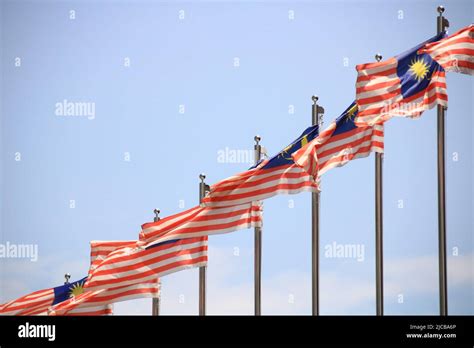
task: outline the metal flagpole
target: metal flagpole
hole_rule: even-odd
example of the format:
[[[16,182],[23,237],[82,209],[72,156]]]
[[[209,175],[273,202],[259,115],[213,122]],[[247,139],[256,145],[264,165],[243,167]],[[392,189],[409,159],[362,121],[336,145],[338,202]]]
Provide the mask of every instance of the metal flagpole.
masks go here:
[[[312,315],[315,316],[319,315],[319,225],[320,219],[319,215],[320,207],[320,192],[316,193],[312,193]],[[312,108],[312,124],[321,127],[322,125],[322,117],[325,109],[317,104],[318,98],[315,94],[312,98],[313,103]]]
[[[448,314],[447,293],[447,271],[446,248],[446,224],[445,177],[445,113],[446,107],[439,105],[437,107],[437,145],[438,157],[437,162],[438,184],[438,235],[439,241],[438,245],[439,249],[439,284],[440,306],[440,315],[444,316]],[[449,26],[449,22],[443,15],[445,8],[442,6],[438,6],[437,10],[439,14],[437,18],[437,32],[438,34],[444,31]]]
[[[153,298],[152,301],[152,315],[155,316],[159,316],[160,312],[160,308],[161,292],[161,279],[160,282],[160,287],[159,291],[158,298]],[[154,215],[155,213],[154,222],[156,222],[160,220],[159,213],[160,215],[160,210],[158,209],[154,209]]]
[[[206,273],[207,267],[202,265],[199,269],[199,316],[206,316]],[[211,188],[204,181],[206,177],[205,174],[200,174],[199,177],[201,181],[199,184],[199,202],[201,203],[206,193]]]
[[[383,153],[375,153],[375,220],[376,234],[375,238],[376,254],[376,312],[377,316],[382,316],[384,313],[383,286],[383,180],[382,174],[383,164]],[[382,59],[382,55],[376,53],[375,58],[379,63]]]
[[[254,297],[255,315],[260,317],[261,313],[261,281],[262,259],[262,227],[255,227],[254,230]],[[255,143],[254,148],[255,162],[256,165],[261,159],[262,149],[260,143],[261,137],[257,135],[254,137]]]

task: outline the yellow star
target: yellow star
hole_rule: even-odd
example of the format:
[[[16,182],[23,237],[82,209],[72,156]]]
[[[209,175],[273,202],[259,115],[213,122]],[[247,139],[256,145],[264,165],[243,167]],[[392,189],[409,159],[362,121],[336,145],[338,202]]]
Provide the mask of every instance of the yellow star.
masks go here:
[[[83,284],[79,283],[74,285],[73,285],[71,289],[70,290],[70,294],[69,292],[70,297],[74,297],[83,293],[84,291]]]
[[[409,69],[409,70],[413,76],[414,75],[418,82],[424,79],[425,79],[429,71],[428,65],[426,63],[422,58],[418,58],[418,59],[415,58],[411,63]]]

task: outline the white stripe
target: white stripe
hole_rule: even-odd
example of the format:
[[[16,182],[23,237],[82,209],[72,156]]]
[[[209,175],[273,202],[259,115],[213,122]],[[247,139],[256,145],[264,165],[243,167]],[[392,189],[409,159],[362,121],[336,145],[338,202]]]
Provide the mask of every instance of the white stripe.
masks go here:
[[[169,254],[174,254],[180,251],[190,250],[191,249],[206,246],[208,241],[200,241],[194,243],[186,244],[182,244],[176,245],[173,243],[169,245],[169,248],[163,249],[157,249],[153,252],[150,251],[154,249],[148,249],[148,250],[140,248],[130,250],[120,255],[115,255],[107,259],[107,264],[100,265],[91,276],[94,277],[94,274],[101,271],[114,269],[125,266],[130,266],[135,264],[144,262],[154,258]],[[140,256],[136,258],[129,259],[122,261],[113,261],[116,259],[123,256],[129,256],[139,254],[144,254],[148,251],[147,255]]]
[[[246,204],[238,205],[230,207],[214,208],[210,209],[203,207],[198,207],[191,209],[189,213],[184,214],[180,216],[177,216],[168,220],[162,220],[157,224],[146,228],[142,230],[145,234],[157,231],[162,231],[163,234],[168,232],[170,226],[175,224],[181,222],[189,220],[191,215],[195,214],[196,218],[204,216],[212,217],[212,215],[229,213],[244,209],[251,210],[251,203]],[[212,221],[218,221],[218,219],[208,221],[208,224],[212,224]]]
[[[336,153],[320,158],[320,167],[324,167],[326,163],[327,162],[334,158],[347,156],[347,158],[347,160],[340,160],[338,161],[344,164],[350,161],[351,160],[348,156],[349,156],[358,151],[358,149],[371,145],[372,142],[376,140],[377,141],[383,142],[383,137],[382,137],[375,136],[368,140],[363,142],[355,147],[348,145],[348,147]]]
[[[376,65],[375,67],[369,68],[360,69],[356,67],[357,70],[360,76],[367,76],[371,75],[378,74],[381,72],[395,68],[398,66],[398,62],[399,61],[395,60],[391,63],[386,65],[386,62],[380,62],[380,65]]]
[[[325,144],[317,149],[317,152],[318,156],[324,152],[344,145],[351,144],[365,137],[374,133],[374,128],[376,127],[367,127],[367,129],[363,131],[361,131],[350,136],[345,138],[343,138],[337,141],[329,141]],[[343,135],[343,132],[342,134],[339,135]],[[376,129],[379,130],[381,129]]]
[[[253,227],[262,227],[262,222],[260,221],[255,223],[242,224],[237,226],[233,226],[228,228],[216,229],[211,230],[213,231],[206,231],[187,233],[180,233],[179,237],[183,239],[188,238],[200,237],[208,235],[221,234],[227,233],[239,230],[246,229]],[[157,236],[159,237],[150,237],[143,240],[144,244],[146,242],[148,247],[165,242],[166,241],[172,240],[176,239],[178,235],[174,234],[168,235],[167,233],[164,237]]]
[[[398,83],[388,86],[384,86],[377,89],[364,92],[359,92],[357,95],[357,100],[360,100],[373,97],[382,96],[393,92],[401,88],[401,85],[399,81]]]
[[[93,285],[94,282],[101,281],[110,280],[114,279],[119,280],[120,278],[147,272],[147,271],[154,270],[173,263],[178,262],[192,260],[207,255],[207,251],[201,251],[190,254],[176,255],[157,262],[151,264],[138,267],[139,262],[129,263],[123,266],[132,266],[137,265],[137,267],[128,270],[115,273],[100,275],[92,275],[90,281]],[[106,269],[114,270],[120,267],[120,263],[116,263],[116,267],[111,267]],[[139,258],[139,261],[144,262],[150,258]],[[115,284],[114,284],[114,286],[120,286]]]
[[[319,192],[319,189],[313,186],[304,186],[299,188],[293,189],[282,189],[274,190],[269,193],[262,194],[256,195],[250,198],[256,200],[261,200],[272,197],[279,194],[296,194],[302,192]],[[226,201],[225,205],[231,203],[234,204],[239,204],[249,200],[249,197],[246,198],[238,199],[230,201]],[[308,175],[305,180],[301,180],[301,183],[308,182],[310,181],[314,183],[314,179]],[[210,206],[221,204],[225,204],[222,202],[211,202],[206,203]]]
[[[229,186],[233,186],[238,185],[244,183],[252,183],[252,182],[268,178],[269,177],[277,175],[277,176],[281,175],[285,173],[299,173],[301,168],[290,165],[283,165],[281,169],[276,170],[268,169],[273,171],[269,172],[268,170],[262,169],[257,171],[250,176],[246,177],[230,182],[228,178],[216,184],[211,186],[211,194],[213,189],[218,188],[223,188]]]
[[[398,75],[395,73],[388,75],[381,75],[379,76],[375,75],[373,79],[367,80],[357,81],[356,84],[356,88],[365,87],[375,85],[381,83],[391,82],[399,80]]]
[[[279,184],[297,184],[302,182],[301,177],[295,178],[284,178],[278,177],[273,180],[251,187],[245,188],[236,188],[225,191],[213,192],[212,195],[214,198],[226,196],[230,197],[234,195],[244,194],[253,192],[259,190],[270,188],[278,185]],[[300,174],[305,172],[300,168],[298,168],[298,173]]]

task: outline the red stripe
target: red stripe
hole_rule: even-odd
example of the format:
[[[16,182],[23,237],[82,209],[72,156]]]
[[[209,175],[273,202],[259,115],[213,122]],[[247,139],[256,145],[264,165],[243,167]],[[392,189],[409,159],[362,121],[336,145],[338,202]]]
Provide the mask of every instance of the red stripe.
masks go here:
[[[194,238],[188,238],[180,240],[177,242],[154,246],[153,248],[134,251],[132,254],[127,254],[118,257],[105,259],[100,265],[101,266],[112,265],[116,263],[136,259],[134,258],[144,257],[150,254],[152,254],[167,250],[179,246],[186,247],[187,245],[202,242],[204,243],[205,237],[196,237]],[[101,274],[104,271],[100,271],[100,266],[93,271],[93,275]],[[177,252],[175,251],[170,251],[162,256],[165,258],[169,258],[169,255]],[[183,250],[186,251],[187,249]]]
[[[389,65],[394,64],[396,63],[396,59],[393,57],[384,62],[375,62],[363,64],[360,64],[356,66],[356,70],[359,71],[366,70]]]
[[[254,197],[264,194],[268,193],[272,193],[282,189],[289,190],[293,190],[304,187],[309,186],[317,187],[316,183],[305,181],[304,182],[289,184],[284,184],[280,183],[271,187],[263,189],[255,190],[248,193],[227,195],[220,197],[206,197],[203,201],[204,203],[211,202],[218,202],[238,200],[238,199]],[[305,175],[308,176],[308,174]]]
[[[137,289],[132,289],[122,292],[116,294],[112,294],[107,296],[100,296],[100,294],[85,301],[84,303],[93,303],[110,302],[110,303],[117,299],[131,295],[140,294],[153,294],[158,292],[158,288],[139,288]]]
[[[184,211],[161,219],[157,222],[153,222],[145,223],[142,225],[142,229],[145,229],[151,226],[154,226],[164,224],[169,221],[180,217],[185,215],[190,214],[189,218],[195,216],[200,212],[201,212],[203,208],[197,206]],[[177,223],[169,225],[170,226],[166,228],[172,229],[171,228],[182,222],[177,222]]]
[[[467,61],[455,59],[452,60],[444,64],[443,63],[443,67],[447,68],[455,66],[462,68],[474,69],[474,63]]]
[[[398,104],[402,105],[406,104],[423,96],[429,92],[436,87],[446,88],[446,83],[437,81],[431,83],[426,89],[419,92],[398,102]],[[381,113],[381,110],[387,106],[380,106],[382,107],[363,110],[360,111],[358,117],[363,116],[376,115]],[[447,95],[443,93],[435,93],[431,99],[429,100],[433,100],[437,98],[447,101]],[[444,72],[440,72],[439,74],[432,74],[441,77],[444,75]]]
[[[167,260],[175,257],[194,254],[204,252],[208,250],[207,244],[205,245],[178,251],[175,251],[162,255],[145,260],[140,260],[140,262],[129,265],[119,266],[115,266],[115,263],[129,261],[135,261],[135,259],[143,258],[151,254],[155,253],[153,249],[148,249],[143,252],[138,252],[137,254],[129,255],[122,260],[118,259],[113,261],[115,262],[110,264],[115,267],[111,269],[97,269],[93,274],[91,278],[92,283],[94,277],[103,275],[114,274],[125,272],[131,270],[136,270],[139,268],[152,265],[161,261]]]
[[[92,312],[74,313],[69,313],[65,315],[74,316],[93,316],[108,315],[113,314],[113,312],[111,308],[99,310]]]
[[[89,287],[95,286],[94,287],[103,285],[112,284],[115,282],[123,282],[131,280],[136,280],[141,278],[145,278],[147,276],[151,276],[158,273],[161,273],[174,268],[178,268],[180,266],[190,265],[197,264],[203,262],[207,262],[207,256],[202,256],[197,258],[189,260],[185,260],[168,264],[158,268],[145,272],[143,272],[125,277],[121,277],[118,279],[109,280],[95,281],[91,282]]]
[[[369,140],[376,135],[375,132],[373,132],[357,140],[355,140],[351,141],[339,146],[330,149],[319,154],[318,155],[319,158],[322,158],[332,154],[340,152],[340,151],[348,148],[349,147],[354,148],[363,143]],[[383,136],[383,132],[380,132],[382,137]]]
[[[401,89],[400,87],[393,91],[388,91],[387,93],[376,96],[365,98],[361,98],[357,97],[357,102],[359,106],[369,104],[380,102],[388,99],[392,99],[400,95],[401,93]]]
[[[178,236],[184,234],[198,232],[203,232],[224,229],[232,227],[245,226],[253,222],[255,223],[261,221],[261,218],[258,216],[249,216],[232,222],[216,224],[202,226],[177,228],[172,232],[165,236],[170,237]],[[148,232],[144,237],[140,237],[141,240],[145,241],[155,238],[163,234],[159,231],[155,232]]]
[[[336,156],[321,164],[320,163],[321,169],[322,169],[333,163],[345,163],[353,159],[356,155],[364,153],[370,154],[372,147],[382,144],[382,149],[383,147],[383,143],[377,142],[372,142],[370,145],[363,147],[360,148],[354,153],[341,156]]]
[[[211,191],[212,193],[223,192],[227,192],[242,188],[247,188],[256,187],[267,183],[273,181],[280,179],[296,179],[301,178],[308,175],[302,171],[298,173],[287,172],[269,176],[267,177],[250,182],[245,182],[235,185],[231,185],[223,187],[216,187]],[[262,173],[259,175],[265,175],[268,173]]]
[[[359,94],[364,92],[368,92],[380,89],[384,89],[388,88],[388,90],[390,90],[388,87],[396,86],[400,84],[400,80],[396,77],[393,81],[383,82],[375,84],[372,84],[356,88],[356,93]]]
[[[49,299],[42,300],[38,300],[34,302],[21,305],[15,305],[17,303],[15,302],[11,304],[7,307],[1,310],[0,313],[14,311],[25,309],[35,309],[38,307],[46,305],[47,306],[52,303],[53,299],[54,298],[47,298]],[[13,304],[14,306],[12,309]]]
[[[458,34],[454,34],[454,35],[435,43],[428,44],[426,50],[427,53],[432,53],[438,51],[436,50],[444,49],[447,47],[461,43],[473,43],[473,39],[468,36],[461,36],[457,38],[454,37]],[[462,33],[457,33],[460,34]]]

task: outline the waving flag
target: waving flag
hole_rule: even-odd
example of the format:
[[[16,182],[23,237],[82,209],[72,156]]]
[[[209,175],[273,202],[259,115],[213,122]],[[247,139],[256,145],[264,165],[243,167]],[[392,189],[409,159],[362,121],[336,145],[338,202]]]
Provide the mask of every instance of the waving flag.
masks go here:
[[[138,241],[128,240],[130,241],[91,241],[90,244],[91,248],[90,259],[90,264],[91,262],[89,273],[95,269],[98,264],[102,261],[112,252],[125,247],[134,247]]]
[[[156,222],[146,223],[142,225],[142,231],[139,236],[140,242],[150,245],[171,240],[203,236],[226,233],[242,229],[262,226],[262,208],[260,203],[254,202],[228,207],[202,207],[198,206],[177,214],[162,219]]]
[[[17,299],[4,304],[0,305],[0,315],[42,315],[47,314],[47,309],[52,303],[54,299],[54,288],[49,288],[51,289],[40,290],[27,295],[21,297]]]
[[[195,267],[207,266],[207,244],[208,236],[203,237],[189,238],[169,241],[148,246],[142,243],[137,243],[135,247],[126,247],[118,249],[110,254],[90,272],[85,288],[90,291],[113,288],[152,281],[158,277],[185,269]]]
[[[427,44],[418,52],[428,54],[447,71],[459,72],[470,75],[474,75],[474,25],[472,24],[467,27],[460,30],[454,34],[438,42]]]
[[[376,152],[383,153],[384,147],[384,130],[383,125],[377,124],[373,126],[363,127],[357,127],[354,122],[354,118],[357,117],[357,106],[354,101],[336,120],[332,122],[328,128],[321,132],[319,136],[304,147],[292,154],[295,163],[300,166],[308,173],[317,178],[332,168],[339,167],[344,165],[353,159],[367,157],[372,152]]]
[[[0,306],[0,315],[46,315],[49,307],[67,300],[71,297],[82,292],[84,283],[86,278],[70,283],[65,284],[57,287],[38,291],[7,303]]]
[[[120,302],[134,299],[150,297],[158,297],[159,293],[159,282],[157,277],[147,282],[120,287],[103,289],[94,291],[86,291],[70,298],[50,308],[47,315],[68,315],[83,316],[106,315],[112,314],[112,303]]]
[[[430,109],[437,105],[447,106],[447,98],[445,75],[444,69],[432,59],[430,55],[425,53],[418,53],[418,50],[428,43],[436,42],[445,35],[442,33],[400,55],[385,61],[360,65],[356,67],[358,74],[356,85],[356,99],[359,111],[355,119],[355,125],[363,127],[383,122],[394,116],[411,117],[419,116],[425,110]]]
[[[313,126],[308,128],[293,142],[273,157],[263,161],[244,172],[221,181],[211,186],[210,193],[202,200],[202,204],[208,207],[229,206],[247,203],[260,200],[271,197],[278,194],[293,194],[305,191],[317,192],[318,188],[317,183],[304,171],[294,163],[291,154],[315,138],[318,134],[318,126]]]

